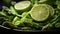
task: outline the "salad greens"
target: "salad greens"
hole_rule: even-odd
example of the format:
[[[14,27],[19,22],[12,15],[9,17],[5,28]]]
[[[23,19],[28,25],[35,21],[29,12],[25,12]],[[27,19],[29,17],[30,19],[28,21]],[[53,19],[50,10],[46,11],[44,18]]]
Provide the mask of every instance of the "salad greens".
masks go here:
[[[2,26],[10,27],[10,28],[16,28],[16,29],[20,29],[20,30],[41,30],[41,31],[44,31],[45,29],[47,30],[48,28],[60,28],[60,0],[23,0],[19,2],[16,2],[14,1],[14,3],[13,3],[13,0],[9,0],[9,2],[11,2],[11,6],[10,7],[7,7],[7,6],[2,6],[2,11],[0,11],[0,25],[2,25]],[[7,1],[6,1],[8,3]],[[12,3],[13,3],[13,4]]]

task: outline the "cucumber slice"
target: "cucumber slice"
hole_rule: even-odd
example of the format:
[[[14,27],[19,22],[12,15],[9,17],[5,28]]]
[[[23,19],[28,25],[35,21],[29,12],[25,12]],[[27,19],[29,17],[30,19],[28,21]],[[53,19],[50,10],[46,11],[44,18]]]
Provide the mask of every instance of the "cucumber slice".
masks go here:
[[[33,19],[37,21],[42,21],[46,20],[49,16],[49,13],[50,15],[48,8],[44,5],[46,4],[40,4],[36,6],[35,6],[31,9],[31,13],[30,14]]]
[[[29,1],[22,1],[17,3],[14,5],[14,6],[16,10],[28,10],[26,9],[31,8],[31,2]]]

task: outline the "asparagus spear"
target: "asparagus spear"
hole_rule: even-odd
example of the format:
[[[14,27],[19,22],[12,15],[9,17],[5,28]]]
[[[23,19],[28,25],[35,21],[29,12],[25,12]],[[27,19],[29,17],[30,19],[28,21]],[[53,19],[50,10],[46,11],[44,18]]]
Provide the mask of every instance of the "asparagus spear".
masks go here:
[[[11,5],[10,10],[8,7],[4,6],[3,5],[3,9],[14,15],[19,16],[17,17],[22,17],[22,16],[18,14],[12,6]]]
[[[18,27],[13,24],[7,19],[3,17],[0,17],[1,21],[2,19],[3,21],[2,25],[4,26],[6,23],[15,28],[16,28]]]
[[[57,16],[48,23],[47,25],[43,26],[42,30],[40,31],[42,31],[48,27],[53,25],[54,24],[58,21],[58,16],[59,18],[60,14]]]
[[[27,12],[24,17],[22,17],[19,21],[15,22],[15,25],[18,25],[22,23],[26,20],[26,18],[29,13],[30,12]]]

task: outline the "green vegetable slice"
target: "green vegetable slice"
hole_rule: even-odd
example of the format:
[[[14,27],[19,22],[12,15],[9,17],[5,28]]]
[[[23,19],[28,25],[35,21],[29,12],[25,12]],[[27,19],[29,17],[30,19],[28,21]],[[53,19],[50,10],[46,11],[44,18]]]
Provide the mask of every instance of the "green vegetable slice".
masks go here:
[[[47,7],[43,4],[40,4],[36,6],[31,9],[31,13],[30,14],[33,19],[37,21],[42,21],[46,20],[49,16],[49,11]]]
[[[31,2],[29,1],[23,1],[16,3],[14,7],[15,7],[16,10],[24,10],[30,7],[31,6]]]

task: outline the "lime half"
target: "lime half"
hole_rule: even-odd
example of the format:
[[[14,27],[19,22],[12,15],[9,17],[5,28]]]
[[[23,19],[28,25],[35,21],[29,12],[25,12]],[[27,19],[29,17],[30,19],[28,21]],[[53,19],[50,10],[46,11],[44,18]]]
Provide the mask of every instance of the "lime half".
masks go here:
[[[16,10],[24,10],[30,7],[31,6],[31,2],[29,1],[22,1],[17,3],[14,5],[14,6]]]
[[[40,4],[36,6],[31,9],[31,13],[30,14],[33,19],[37,21],[42,21],[46,20],[49,16],[49,11],[47,7],[43,4]]]

